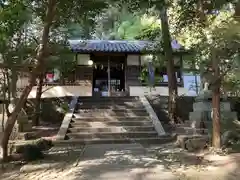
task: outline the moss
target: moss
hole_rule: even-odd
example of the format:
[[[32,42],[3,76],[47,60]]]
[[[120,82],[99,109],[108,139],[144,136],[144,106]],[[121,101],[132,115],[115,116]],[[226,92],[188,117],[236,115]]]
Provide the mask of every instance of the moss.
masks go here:
[[[41,159],[45,158],[44,157],[43,151],[45,151],[49,149],[53,146],[52,141],[43,139],[36,139],[38,140],[29,141],[25,143],[20,145],[16,145],[15,148],[16,148],[15,152],[16,154],[20,154],[22,155],[22,159],[26,161],[31,161]]]

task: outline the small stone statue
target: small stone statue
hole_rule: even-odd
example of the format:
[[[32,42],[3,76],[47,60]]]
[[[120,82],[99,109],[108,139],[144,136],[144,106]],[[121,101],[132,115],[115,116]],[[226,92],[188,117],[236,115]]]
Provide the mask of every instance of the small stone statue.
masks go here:
[[[72,110],[74,110],[76,105],[78,101],[78,97],[77,96],[73,96],[71,101],[69,105],[69,109]]]
[[[203,77],[202,80],[202,84],[200,92],[197,98],[196,99],[197,101],[201,101],[206,100],[210,98],[211,98],[212,94],[212,92],[209,87],[210,85],[209,80],[208,82],[207,78]]]
[[[202,85],[204,85],[203,90],[204,91],[208,91],[209,89],[209,84],[210,83],[206,82]]]

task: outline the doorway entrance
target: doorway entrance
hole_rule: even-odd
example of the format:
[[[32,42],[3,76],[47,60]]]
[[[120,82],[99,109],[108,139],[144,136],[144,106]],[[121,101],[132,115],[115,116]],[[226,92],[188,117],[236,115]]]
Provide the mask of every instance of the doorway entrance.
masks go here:
[[[93,94],[96,96],[114,96],[118,94],[119,95],[124,92],[125,92],[125,56],[96,56],[96,55],[92,58],[94,62],[93,67]]]

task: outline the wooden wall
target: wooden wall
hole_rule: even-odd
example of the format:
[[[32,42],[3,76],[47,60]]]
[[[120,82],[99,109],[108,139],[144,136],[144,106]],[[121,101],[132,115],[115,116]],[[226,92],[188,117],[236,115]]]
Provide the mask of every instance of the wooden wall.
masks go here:
[[[92,92],[92,83],[93,75],[93,71],[92,67],[86,66],[77,66],[76,68],[76,72],[75,76],[76,74],[75,80],[76,84],[82,86],[85,91],[88,91],[88,93]]]
[[[125,82],[126,86],[125,88],[128,92],[129,90],[129,86],[140,86],[141,84],[139,79],[140,73],[140,67],[138,66],[126,66],[125,72],[126,76],[126,84]]]

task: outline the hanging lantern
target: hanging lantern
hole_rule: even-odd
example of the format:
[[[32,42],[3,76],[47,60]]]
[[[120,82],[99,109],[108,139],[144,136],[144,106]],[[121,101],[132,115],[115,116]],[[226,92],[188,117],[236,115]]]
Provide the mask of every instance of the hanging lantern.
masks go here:
[[[88,63],[89,66],[92,66],[93,65],[93,61],[91,60],[89,60]]]

